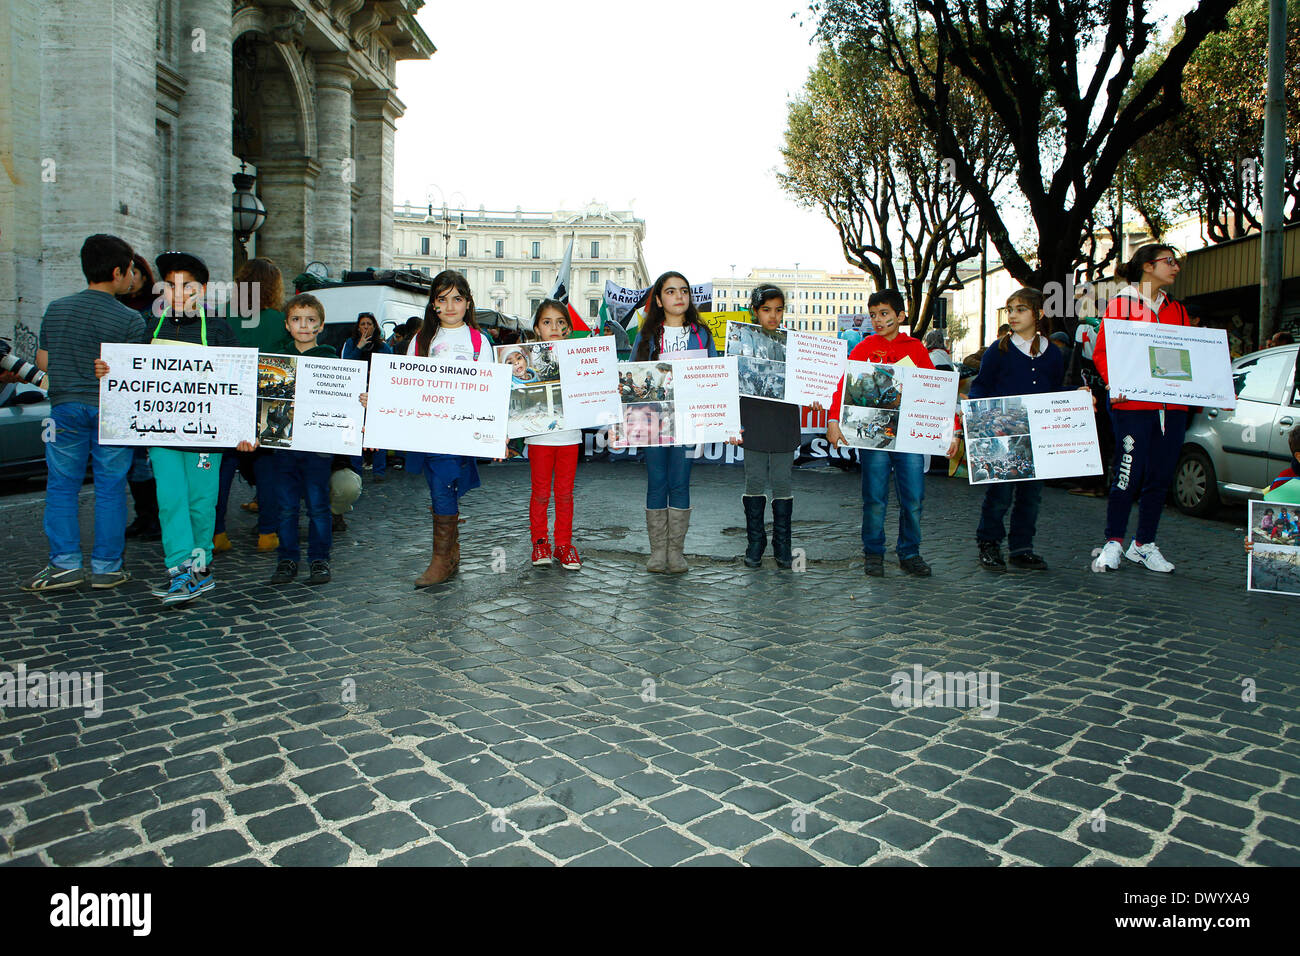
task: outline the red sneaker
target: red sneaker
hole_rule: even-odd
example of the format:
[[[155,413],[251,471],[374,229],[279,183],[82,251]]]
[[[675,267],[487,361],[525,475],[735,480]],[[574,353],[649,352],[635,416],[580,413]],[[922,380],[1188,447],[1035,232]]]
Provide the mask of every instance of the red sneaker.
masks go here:
[[[533,548],[531,561],[534,566],[549,566],[552,562],[552,554],[549,542],[546,538],[541,538],[536,541]]]
[[[572,570],[580,569],[582,564],[578,554],[571,544],[557,544],[555,551],[556,558],[564,568]]]

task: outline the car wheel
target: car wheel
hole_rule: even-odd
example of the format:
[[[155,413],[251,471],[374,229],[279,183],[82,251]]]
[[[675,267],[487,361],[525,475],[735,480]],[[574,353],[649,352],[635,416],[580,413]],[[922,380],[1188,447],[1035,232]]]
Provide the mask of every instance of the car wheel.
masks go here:
[[[1173,487],[1175,505],[1184,513],[1198,517],[1205,516],[1219,505],[1216,475],[1211,460],[1200,448],[1189,447],[1184,450],[1176,469]]]

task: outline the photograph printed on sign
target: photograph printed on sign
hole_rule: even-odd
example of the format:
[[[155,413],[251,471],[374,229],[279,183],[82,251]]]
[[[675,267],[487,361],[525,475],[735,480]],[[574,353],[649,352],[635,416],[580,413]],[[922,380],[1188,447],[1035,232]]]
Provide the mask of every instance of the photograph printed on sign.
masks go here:
[[[1300,506],[1288,505],[1252,499],[1249,503],[1249,536],[1251,544],[1248,560],[1248,590],[1290,594],[1300,594]]]
[[[724,355],[738,358],[739,391],[742,396],[780,401],[784,400],[786,388],[787,331],[779,328],[769,332],[757,324],[727,320]]]
[[[518,385],[560,382],[560,369],[553,352],[554,342],[535,342],[495,347],[496,360],[500,363],[510,365],[512,370],[512,384]]]
[[[841,431],[849,445],[865,449],[892,450],[896,445],[900,413],[897,409],[870,407],[859,407],[844,405],[841,409]]]
[[[1031,437],[1027,434],[968,440],[967,450],[971,484],[1028,480],[1034,479],[1036,475]]]
[[[843,404],[865,408],[899,409],[901,405],[902,391],[898,370],[891,366],[872,366],[869,370],[859,373],[846,372],[843,399]]]
[[[1190,380],[1192,376],[1190,350],[1184,349],[1148,346],[1150,372],[1153,378],[1172,380]]]
[[[538,342],[494,347],[497,361],[511,367],[511,387],[507,438],[533,436],[563,429],[563,407],[560,380],[560,367],[553,350],[554,342]]]
[[[965,435],[967,441],[1030,434],[1028,410],[1022,397],[1017,397],[968,400],[965,421]]]
[[[293,356],[269,354],[259,355],[257,384],[258,406],[257,439],[260,445],[270,448],[288,448],[292,446],[292,434],[296,385],[297,359]]]
[[[675,434],[672,365],[666,362],[619,362],[618,367],[620,401],[622,405],[622,421],[609,427],[609,446],[616,448],[653,447],[676,444]]]

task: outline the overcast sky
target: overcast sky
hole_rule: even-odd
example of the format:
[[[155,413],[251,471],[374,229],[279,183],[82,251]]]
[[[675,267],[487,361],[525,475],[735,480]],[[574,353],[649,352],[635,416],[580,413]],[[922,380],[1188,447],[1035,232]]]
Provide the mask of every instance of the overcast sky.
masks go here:
[[[816,56],[805,14],[807,4],[798,0],[662,0],[652,5],[611,0],[495,0],[470,4],[436,0],[425,5],[417,18],[439,50],[429,61],[402,61],[398,66],[398,95],[408,106],[396,136],[395,201],[462,203],[468,208],[544,210],[582,207],[594,198],[616,210],[630,208],[647,223],[645,251],[650,276],[674,268],[695,282],[761,267],[847,269],[835,230],[820,213],[799,208],[776,182],[789,99],[798,95]],[[1160,12],[1182,14],[1190,0],[1161,0]]]

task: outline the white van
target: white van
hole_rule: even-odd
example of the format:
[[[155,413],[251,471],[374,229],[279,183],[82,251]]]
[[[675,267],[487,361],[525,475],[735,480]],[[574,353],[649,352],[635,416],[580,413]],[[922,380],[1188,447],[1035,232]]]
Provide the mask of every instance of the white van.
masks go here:
[[[369,312],[375,315],[386,339],[412,316],[423,318],[431,285],[429,277],[409,272],[359,273],[368,277],[364,280],[329,283],[310,291],[324,306],[327,324],[318,341],[340,350],[344,341],[351,335],[359,313]]]

